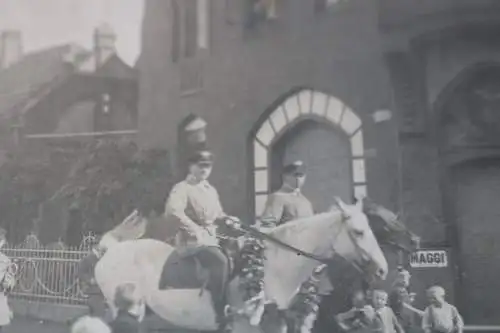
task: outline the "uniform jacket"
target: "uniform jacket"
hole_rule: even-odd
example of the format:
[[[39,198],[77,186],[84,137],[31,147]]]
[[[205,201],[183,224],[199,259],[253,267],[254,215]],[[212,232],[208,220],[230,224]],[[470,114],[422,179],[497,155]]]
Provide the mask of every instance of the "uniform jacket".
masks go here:
[[[188,249],[203,246],[217,246],[216,229],[215,221],[225,216],[219,197],[217,190],[207,181],[198,182],[189,175],[185,180],[175,185],[172,190],[167,201],[165,211],[167,219],[170,223],[177,223],[180,227],[176,239],[177,247]]]
[[[273,224],[280,225],[295,219],[310,217],[314,215],[313,207],[310,201],[298,190],[291,189],[285,183],[280,190],[270,195],[267,202],[263,213],[260,219],[266,222],[273,221]],[[333,288],[325,270],[320,279],[319,290],[319,294],[326,295],[330,293]]]
[[[300,191],[291,189],[284,185],[281,189],[276,192],[271,194],[268,199],[263,213],[261,219],[264,220],[274,220],[277,225],[280,225],[294,219],[309,217],[315,214],[311,203]]]

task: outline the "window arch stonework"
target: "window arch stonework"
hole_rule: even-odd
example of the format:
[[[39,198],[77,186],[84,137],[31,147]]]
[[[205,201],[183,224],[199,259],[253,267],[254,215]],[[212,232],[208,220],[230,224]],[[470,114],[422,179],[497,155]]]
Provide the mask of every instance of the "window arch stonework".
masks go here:
[[[274,109],[265,120],[261,123],[252,139],[253,157],[253,175],[254,205],[256,217],[261,214],[268,196],[271,190],[270,176],[272,147],[284,133],[291,129],[300,122],[307,119],[314,119],[324,122],[341,131],[347,136],[350,143],[353,192],[357,198],[367,196],[367,191],[362,121],[350,108],[337,98],[318,91],[310,90],[302,90],[288,98]]]

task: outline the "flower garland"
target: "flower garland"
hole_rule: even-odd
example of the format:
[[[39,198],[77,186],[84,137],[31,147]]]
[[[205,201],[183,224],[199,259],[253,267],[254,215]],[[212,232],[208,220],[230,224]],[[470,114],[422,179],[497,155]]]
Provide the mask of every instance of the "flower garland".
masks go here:
[[[244,306],[239,310],[237,312],[248,317],[251,325],[254,326],[258,326],[261,320],[265,309],[264,280],[264,276],[265,246],[263,241],[252,236],[248,235],[244,242],[241,252],[241,259],[242,269],[240,275],[239,287],[243,294]]]
[[[302,284],[297,295],[296,296],[294,301],[289,310],[294,323],[294,327],[293,332],[310,333],[318,315],[320,302],[322,298],[319,292],[319,287],[320,277],[323,271],[326,267],[326,265],[319,265],[313,272],[310,278]]]
[[[262,295],[264,287],[264,280],[263,282],[264,275],[265,247],[263,241],[249,235],[245,240],[241,252],[242,269],[240,275],[240,290],[242,290],[244,294],[244,301],[246,302],[251,301]]]

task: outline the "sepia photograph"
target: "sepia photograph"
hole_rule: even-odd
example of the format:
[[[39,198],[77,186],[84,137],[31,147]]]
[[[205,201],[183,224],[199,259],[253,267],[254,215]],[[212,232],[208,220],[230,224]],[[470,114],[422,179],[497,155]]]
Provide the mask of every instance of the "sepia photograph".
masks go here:
[[[500,129],[500,0],[0,0],[0,332],[14,333],[457,333],[500,332],[500,246],[496,246],[500,227]]]

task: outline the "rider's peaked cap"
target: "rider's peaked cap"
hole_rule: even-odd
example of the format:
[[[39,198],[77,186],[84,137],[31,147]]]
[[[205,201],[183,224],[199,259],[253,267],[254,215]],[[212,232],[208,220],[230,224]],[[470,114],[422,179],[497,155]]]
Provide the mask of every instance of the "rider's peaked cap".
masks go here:
[[[193,164],[198,164],[209,165],[213,164],[213,153],[207,150],[203,150],[201,151],[197,151],[194,153],[192,155],[189,159],[189,162]]]
[[[288,175],[292,175],[290,174],[297,175],[305,175],[306,172],[305,165],[302,161],[298,160],[284,166],[283,170],[283,174]]]

